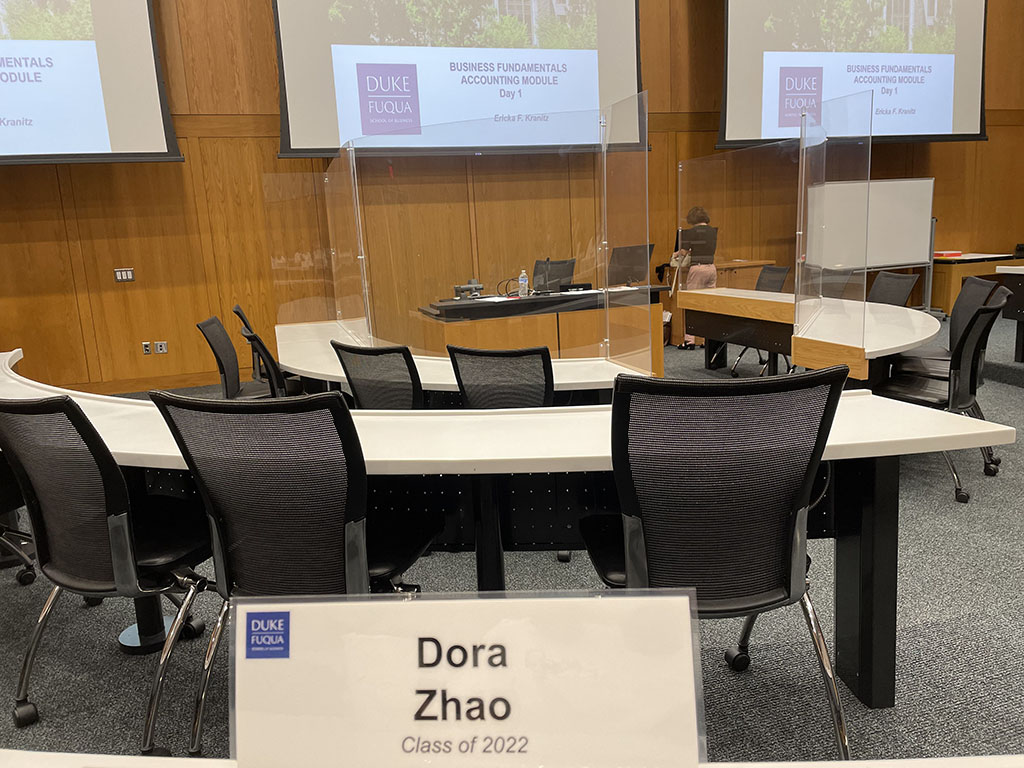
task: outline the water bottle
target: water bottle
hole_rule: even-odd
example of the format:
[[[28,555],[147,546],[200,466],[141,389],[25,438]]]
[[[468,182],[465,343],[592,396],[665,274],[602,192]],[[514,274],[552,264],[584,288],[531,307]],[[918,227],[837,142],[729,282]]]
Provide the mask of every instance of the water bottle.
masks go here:
[[[529,280],[525,269],[522,269],[518,279],[519,285],[519,296],[523,298],[527,297],[529,294]]]

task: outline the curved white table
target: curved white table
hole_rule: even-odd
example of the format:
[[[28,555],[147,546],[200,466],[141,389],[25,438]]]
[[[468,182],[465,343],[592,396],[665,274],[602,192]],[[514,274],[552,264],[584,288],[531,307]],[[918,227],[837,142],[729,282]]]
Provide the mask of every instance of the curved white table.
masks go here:
[[[283,370],[297,375],[330,382],[346,383],[345,374],[329,341],[334,340],[360,345],[368,345],[361,335],[350,330],[342,322],[324,321],[304,323],[277,325],[275,329],[278,349],[278,362]],[[621,373],[637,375],[638,371],[615,363],[605,358],[552,359],[555,391],[603,390],[612,388],[615,377]],[[457,392],[458,388],[450,358],[439,356],[414,355],[414,359],[424,390]]]
[[[843,393],[823,456],[835,462],[835,514],[840,528],[836,541],[836,656],[839,675],[863,702],[872,707],[893,706],[895,693],[895,637],[899,480],[899,455],[1014,443],[1014,428],[881,398],[859,389]],[[569,408],[474,411],[353,411],[353,416],[370,475],[444,474],[499,475],[520,473],[609,471],[612,465],[610,405]],[[153,403],[72,391],[38,383],[18,375],[12,368],[23,356],[18,349],[0,354],[0,399],[25,399],[59,395],[70,395],[84,410],[121,466],[184,470],[185,462]],[[494,510],[480,512],[485,535],[478,538],[478,582],[481,588],[502,589],[504,582],[499,520]]]

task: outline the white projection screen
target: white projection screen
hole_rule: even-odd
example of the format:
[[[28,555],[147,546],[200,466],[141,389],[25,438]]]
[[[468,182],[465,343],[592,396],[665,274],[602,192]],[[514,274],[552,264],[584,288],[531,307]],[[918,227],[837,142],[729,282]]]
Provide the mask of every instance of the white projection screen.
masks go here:
[[[822,101],[867,91],[873,91],[872,133],[875,140],[961,140],[985,138],[983,83],[986,0],[727,0],[726,71],[719,146],[735,146],[799,136],[801,113],[820,121]]]
[[[182,160],[168,110],[156,51],[151,4],[145,0],[0,0],[0,164],[177,160]]]
[[[485,147],[537,148],[599,143],[599,110],[636,95],[639,90],[636,0],[279,0],[274,4],[278,27],[282,104],[282,155],[329,156],[346,143],[360,138],[376,147],[421,149]]]

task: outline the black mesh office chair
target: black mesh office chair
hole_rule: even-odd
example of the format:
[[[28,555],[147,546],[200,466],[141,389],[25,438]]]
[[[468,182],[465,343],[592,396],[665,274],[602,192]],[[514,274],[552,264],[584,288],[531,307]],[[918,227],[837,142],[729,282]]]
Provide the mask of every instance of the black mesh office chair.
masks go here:
[[[372,591],[419,591],[418,585],[402,582],[402,576],[427,550],[444,528],[444,513],[438,510],[410,515],[404,510],[393,510],[390,505],[373,504],[374,497],[389,486],[388,477],[369,480],[370,503],[375,512],[367,520],[367,552]],[[356,407],[360,409],[405,410],[424,408],[424,395],[414,360],[408,347],[382,347],[372,348],[351,346],[332,340],[331,344],[337,354],[351,388]]]
[[[949,374],[946,381],[909,374],[899,374],[873,389],[874,394],[920,405],[983,418],[977,403],[977,391],[980,378],[981,354],[993,325],[1012,294],[1006,287],[998,286],[984,306],[978,307],[960,334],[952,349],[948,367]],[[971,496],[963,488],[956,466],[948,452],[942,452],[955,484],[955,499],[965,504]],[[985,473],[990,476],[998,473],[998,462],[993,462],[990,448],[982,448],[982,454],[985,460]]]
[[[571,284],[573,280],[576,258],[561,260],[536,260],[533,269],[533,286],[535,291],[558,291],[561,286]]]
[[[251,349],[252,359],[252,379],[266,384],[267,376],[263,368],[262,362],[254,349]],[[241,306],[236,303],[231,311],[239,318],[244,328],[255,334],[255,330]]]
[[[696,587],[699,618],[747,617],[738,646],[726,654],[731,666],[742,670],[735,657],[746,654],[755,615],[799,602],[812,637],[828,695],[837,745],[844,760],[850,758],[845,724],[826,644],[808,593],[806,530],[811,491],[849,368],[843,365],[803,374],[759,380],[687,382],[619,375],[615,383],[612,413],[612,460],[622,513],[583,526],[584,542],[604,583],[637,588]]]
[[[195,479],[206,507],[212,537],[217,589],[224,602],[210,638],[195,704],[189,752],[200,752],[204,703],[214,660],[232,596],[263,596],[366,593],[369,588],[366,548],[367,481],[364,460],[353,421],[340,393],[332,392],[293,398],[243,402],[193,399],[160,392],[149,393],[165,419]]]
[[[152,752],[156,718],[168,662],[178,639],[189,620],[192,602],[207,583],[191,569],[211,556],[208,527],[199,502],[133,493],[102,439],[76,403],[66,396],[35,400],[0,400],[0,446],[18,480],[32,523],[39,570],[54,584],[37,622],[21,670],[13,716],[17,728],[37,722],[38,707],[28,700],[29,677],[45,626],[59,597],[65,591],[93,598],[119,597],[136,598],[185,593],[167,636],[152,684],[142,743],[144,753]],[[200,623],[193,622],[193,636],[203,631]]]
[[[249,344],[254,355],[260,360],[261,368],[265,373],[272,398],[291,396],[303,394],[300,380],[286,378],[273,355],[258,334],[243,326],[240,332]]]
[[[220,375],[224,399],[250,399],[258,397],[269,397],[271,393],[266,383],[255,381],[241,382],[237,355],[233,344],[226,330],[218,317],[214,316],[197,324],[197,328],[202,332],[214,355]]]
[[[919,276],[915,274],[906,274],[881,271],[877,275],[865,299],[869,302],[887,304],[905,307]]]
[[[36,577],[35,564],[25,549],[31,542],[31,535],[12,526],[17,525],[16,513],[24,504],[17,481],[6,459],[0,454],[0,551],[7,551],[23,564],[16,575],[16,580],[21,586],[26,586],[34,582]],[[5,520],[9,521],[12,525],[5,525]]]
[[[351,389],[353,398],[357,408],[388,410],[420,409],[424,407],[424,395],[418,372],[410,350],[404,346],[380,347],[363,347],[347,345],[332,339],[331,344],[337,355]]]
[[[773,292],[778,293],[782,291],[790,270],[788,266],[763,266],[760,271],[755,286],[756,291]],[[730,369],[730,373],[734,379],[738,376],[737,368],[743,357],[751,347],[745,346],[738,355]],[[768,359],[761,359],[760,350],[757,351],[761,368],[758,376],[763,376],[768,367]],[[784,356],[789,369],[789,362],[788,357]]]
[[[821,270],[821,295],[826,298],[842,298],[852,277],[852,272],[848,270],[841,270],[826,268]]]
[[[448,345],[447,349],[452,363],[464,406],[474,409],[546,407],[553,404],[553,375],[550,351],[545,347],[510,350],[491,350],[473,349]]]

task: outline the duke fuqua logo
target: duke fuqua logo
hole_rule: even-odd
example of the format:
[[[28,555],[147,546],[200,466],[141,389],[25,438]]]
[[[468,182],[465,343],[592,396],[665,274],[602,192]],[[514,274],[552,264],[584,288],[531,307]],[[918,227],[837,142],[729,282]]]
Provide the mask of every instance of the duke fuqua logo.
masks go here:
[[[245,626],[246,636],[246,658],[289,658],[289,630],[290,614],[286,611],[281,612],[250,612],[246,614]]]
[[[821,121],[823,90],[823,67],[781,67],[779,79],[779,118],[778,127],[800,127],[802,115],[806,113],[813,118],[815,124],[820,125]]]
[[[356,63],[361,115],[361,124],[363,135],[397,134],[402,135],[417,135],[421,133],[420,107],[416,64]]]

